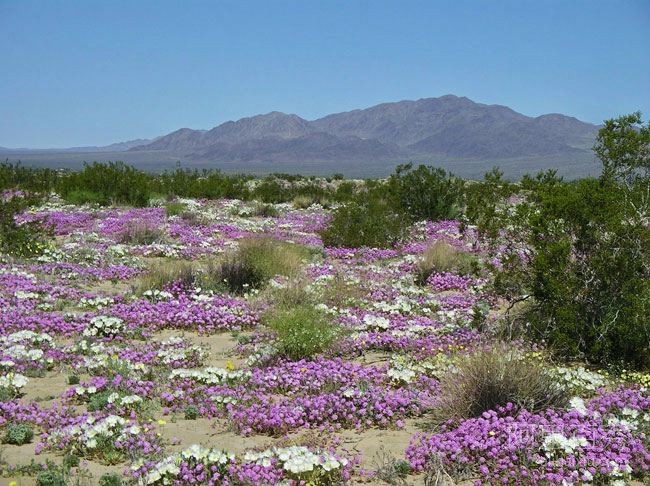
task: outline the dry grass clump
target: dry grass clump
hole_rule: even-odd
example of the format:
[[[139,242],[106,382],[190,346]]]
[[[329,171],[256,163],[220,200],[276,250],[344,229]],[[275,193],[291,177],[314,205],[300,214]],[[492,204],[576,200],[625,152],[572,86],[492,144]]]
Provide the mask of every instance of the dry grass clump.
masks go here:
[[[175,282],[180,282],[188,286],[194,285],[196,278],[196,266],[193,262],[180,260],[161,260],[153,264],[150,268],[148,272],[138,278],[137,282],[131,287],[138,296],[148,290],[162,290],[168,285]]]
[[[323,302],[330,306],[343,307],[353,305],[358,302],[367,298],[367,293],[360,285],[360,283],[348,280],[344,274],[336,273],[331,280],[328,280],[325,287],[323,287],[321,297]]]
[[[161,229],[148,224],[136,221],[131,221],[126,224],[119,235],[119,242],[123,244],[150,245],[149,244],[164,242],[166,238],[165,232]]]
[[[260,295],[261,300],[269,304],[278,309],[287,309],[306,304],[315,304],[314,294],[307,289],[309,283],[303,278],[295,278],[287,281],[280,286],[270,285]]]
[[[531,412],[539,412],[549,408],[566,406],[569,397],[552,376],[545,371],[541,363],[525,360],[519,351],[505,345],[499,345],[491,349],[480,351],[474,354],[460,359],[455,367],[442,377],[437,417],[442,422],[450,419],[457,420],[480,416],[483,412],[512,403],[516,410],[526,409]]]
[[[435,273],[453,272],[462,275],[476,274],[479,270],[478,260],[471,254],[460,251],[453,246],[443,240],[439,240],[428,247],[417,263],[416,280],[418,284],[424,285],[429,277]]]
[[[297,196],[293,199],[292,204],[295,209],[305,209],[309,207],[315,202],[313,197],[312,197],[305,195],[300,195],[298,196]]]
[[[300,273],[305,261],[311,257],[311,252],[307,247],[280,241],[266,237],[243,239],[241,240],[237,251],[225,258],[216,271],[219,275],[220,279],[229,290],[236,293],[240,293],[252,288],[259,288],[273,277],[278,275],[293,278],[297,277]]]

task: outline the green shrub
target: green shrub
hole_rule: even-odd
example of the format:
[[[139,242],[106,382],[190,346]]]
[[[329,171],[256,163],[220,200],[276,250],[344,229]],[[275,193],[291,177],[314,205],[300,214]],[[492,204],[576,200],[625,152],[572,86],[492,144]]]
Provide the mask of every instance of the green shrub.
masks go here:
[[[265,324],[275,332],[277,337],[275,344],[279,355],[292,360],[310,359],[330,348],[340,334],[339,330],[324,313],[311,306],[304,305],[290,309],[278,310],[265,317]]]
[[[463,189],[463,181],[440,168],[421,165],[414,169],[412,164],[398,166],[388,180],[386,190],[395,209],[406,215],[414,221],[429,220],[433,221],[457,218],[461,212]]]
[[[277,208],[272,204],[267,204],[259,203],[254,206],[252,215],[259,217],[272,217],[274,218],[279,216],[279,212]]]
[[[184,413],[184,415],[185,419],[190,420],[196,420],[199,416],[199,411],[197,407],[195,406],[189,405],[191,406],[186,407]]]
[[[66,486],[66,481],[64,475],[60,470],[56,469],[49,469],[39,473],[36,478],[36,486]]]
[[[187,208],[185,204],[178,202],[170,202],[165,204],[165,211],[167,217],[175,216],[183,214]]]
[[[525,409],[531,412],[539,412],[552,407],[564,407],[568,400],[568,396],[551,375],[546,372],[540,363],[525,360],[517,350],[508,348],[504,345],[500,345],[490,350],[485,350],[459,359],[455,366],[442,377],[436,417],[442,422],[450,419],[459,420],[480,416],[484,412],[512,402],[516,410]]]
[[[121,162],[102,164],[96,162],[84,165],[83,170],[76,172],[68,172],[59,177],[56,184],[57,191],[67,200],[76,203],[75,198],[81,198],[83,202],[97,202],[104,205],[111,204],[128,204],[138,207],[146,207],[152,194],[150,186],[151,176]],[[89,201],[83,199],[89,197]]]
[[[105,473],[100,477],[99,482],[99,486],[121,486],[123,483],[122,477],[115,473]]]
[[[4,253],[19,257],[29,257],[41,254],[48,245],[50,239],[50,235],[48,229],[38,222],[26,222],[21,224],[17,224],[15,218],[29,207],[40,202],[40,198],[30,195],[4,198],[0,195],[0,253]]]
[[[74,467],[78,467],[80,463],[80,458],[74,454],[66,454],[63,458],[62,464],[65,469],[69,470],[69,469]]]
[[[91,396],[87,406],[88,411],[91,412],[102,410],[108,405],[108,398],[113,392],[113,390],[106,390],[95,394]]]
[[[34,434],[31,426],[27,424],[14,424],[12,423],[7,426],[6,432],[3,438],[3,443],[17,445],[21,445],[26,444],[31,442]]]
[[[386,200],[369,195],[366,199],[360,198],[344,205],[335,210],[332,219],[327,228],[320,233],[321,238],[325,246],[336,247],[371,247],[380,248],[391,247],[403,238],[408,227],[406,217],[393,209]]]
[[[70,204],[78,205],[87,204],[92,204],[105,205],[109,203],[109,201],[106,197],[99,193],[83,189],[77,189],[68,193],[65,197],[65,201]]]
[[[76,385],[80,383],[80,379],[78,375],[69,375],[67,380],[69,385]]]

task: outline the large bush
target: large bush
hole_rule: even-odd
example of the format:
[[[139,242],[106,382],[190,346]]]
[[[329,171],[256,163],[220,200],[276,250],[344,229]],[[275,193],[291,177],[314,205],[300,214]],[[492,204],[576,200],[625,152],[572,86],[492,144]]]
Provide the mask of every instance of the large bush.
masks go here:
[[[641,118],[635,115],[608,121],[600,132],[595,150],[602,159],[604,170],[600,178],[566,183],[549,174],[525,181],[528,192],[528,203],[520,207],[516,217],[512,219],[509,243],[520,241],[526,249],[515,245],[497,282],[514,300],[532,300],[526,316],[535,337],[545,340],[555,350],[568,357],[579,357],[605,365],[618,364],[640,368],[650,368],[650,177],[650,128],[638,125]]]
[[[395,208],[415,221],[420,220],[435,220],[454,219],[460,215],[463,190],[463,181],[442,169],[423,165],[413,168],[412,164],[398,166],[388,180],[386,189]]]
[[[336,209],[329,225],[320,235],[325,245],[335,247],[390,247],[403,238],[408,227],[406,217],[391,206],[385,199],[370,194],[365,197],[358,197],[354,201],[345,204]]]
[[[39,222],[25,222],[20,224],[16,223],[16,217],[30,206],[35,204],[40,200],[34,196],[12,193],[0,194],[0,253],[4,253],[19,257],[28,257],[40,254],[47,246],[49,239],[49,230]]]

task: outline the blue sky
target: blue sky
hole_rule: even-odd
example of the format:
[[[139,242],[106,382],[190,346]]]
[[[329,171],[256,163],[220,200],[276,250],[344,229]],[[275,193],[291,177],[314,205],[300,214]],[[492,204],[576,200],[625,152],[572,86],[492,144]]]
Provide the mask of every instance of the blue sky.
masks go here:
[[[103,144],[163,134],[181,127],[210,128],[227,120],[278,110],[312,119],[327,114],[390,101],[455,94],[486,103],[504,104],[529,116],[558,111],[591,122],[640,109],[650,118],[650,0],[594,0],[358,1],[272,0],[258,1],[64,1],[0,0],[0,147],[60,147]]]

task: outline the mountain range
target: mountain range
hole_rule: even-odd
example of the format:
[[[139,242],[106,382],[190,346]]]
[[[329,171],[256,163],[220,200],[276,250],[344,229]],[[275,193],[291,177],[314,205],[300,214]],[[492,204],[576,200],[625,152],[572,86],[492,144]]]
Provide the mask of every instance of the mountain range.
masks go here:
[[[245,172],[263,172],[284,171],[308,173],[343,173],[372,176],[390,172],[395,165],[409,161],[441,165],[459,174],[472,177],[483,173],[494,165],[500,165],[509,176],[555,167],[568,176],[581,176],[594,172],[595,164],[591,149],[599,127],[562,114],[549,114],[536,117],[528,117],[505,106],[478,103],[464,97],[447,95],[440,97],[380,104],[369,108],[334,114],[310,121],[293,114],[274,112],[223,123],[209,130],[180,129],[152,140],[136,140],[104,147],[82,147],[59,152],[122,153],[121,161],[151,157],[177,158],[186,166],[217,167]]]

